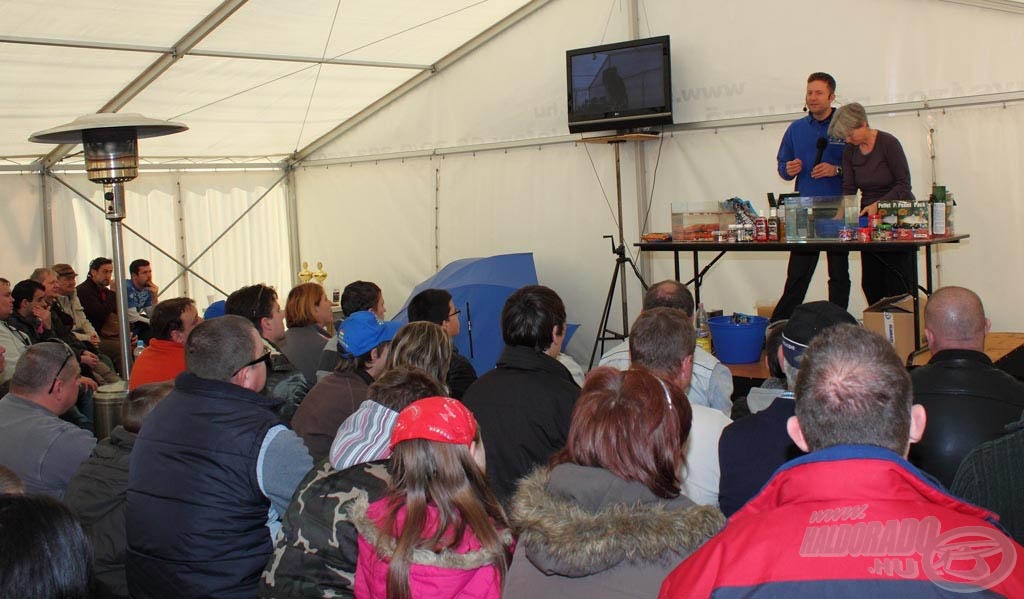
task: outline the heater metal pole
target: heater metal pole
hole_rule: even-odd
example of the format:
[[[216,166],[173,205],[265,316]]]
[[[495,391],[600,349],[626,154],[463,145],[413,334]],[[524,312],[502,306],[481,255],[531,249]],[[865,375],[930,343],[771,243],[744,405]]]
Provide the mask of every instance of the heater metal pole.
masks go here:
[[[111,232],[114,274],[114,279],[111,286],[116,291],[117,309],[117,315],[119,326],[119,339],[121,359],[121,377],[127,382],[131,366],[130,330],[128,326],[127,311],[127,301],[125,283],[126,278],[123,251],[122,221],[125,216],[124,183],[116,182],[106,186],[104,195],[106,202],[106,217],[111,225]]]

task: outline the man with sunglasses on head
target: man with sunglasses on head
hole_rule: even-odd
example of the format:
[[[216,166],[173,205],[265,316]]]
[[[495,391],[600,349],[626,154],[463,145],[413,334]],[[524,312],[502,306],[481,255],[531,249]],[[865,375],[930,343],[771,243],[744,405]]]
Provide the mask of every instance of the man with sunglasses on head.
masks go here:
[[[256,597],[258,577],[272,554],[272,541],[297,485],[314,464],[304,444],[296,434],[281,423],[275,412],[281,400],[260,394],[266,382],[270,355],[253,323],[240,316],[228,315],[198,324],[185,341],[186,371],[175,379],[174,390],[149,414],[131,455],[126,514],[128,536],[127,575],[130,593],[137,597],[190,596],[223,597]]]
[[[79,392],[79,367],[70,348],[60,342],[41,342],[28,347],[18,361],[10,386],[10,391],[0,402],[0,463],[14,471],[23,480],[27,493],[48,495],[59,499],[63,496],[69,481],[79,466],[90,454],[96,444],[96,439],[91,433],[61,419],[60,416],[74,406]]]
[[[461,311],[455,307],[451,294],[444,289],[426,289],[412,298],[407,308],[408,322],[427,321],[439,325],[451,339],[457,336],[461,329],[460,315]],[[461,399],[465,391],[477,378],[477,373],[469,360],[460,354],[453,342],[450,367],[445,381],[451,397]]]

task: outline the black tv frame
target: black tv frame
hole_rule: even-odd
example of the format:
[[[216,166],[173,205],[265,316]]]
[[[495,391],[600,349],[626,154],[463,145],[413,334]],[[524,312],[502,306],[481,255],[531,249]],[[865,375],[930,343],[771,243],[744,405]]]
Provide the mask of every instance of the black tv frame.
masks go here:
[[[567,100],[568,126],[570,133],[591,131],[616,130],[620,131],[673,123],[670,47],[669,36],[666,35],[623,42],[570,50],[566,51]],[[636,109],[616,111],[611,109],[598,116],[593,114],[581,115],[573,114],[573,84],[572,59],[577,56],[645,46],[660,46],[662,53],[662,78],[663,90],[661,103]]]

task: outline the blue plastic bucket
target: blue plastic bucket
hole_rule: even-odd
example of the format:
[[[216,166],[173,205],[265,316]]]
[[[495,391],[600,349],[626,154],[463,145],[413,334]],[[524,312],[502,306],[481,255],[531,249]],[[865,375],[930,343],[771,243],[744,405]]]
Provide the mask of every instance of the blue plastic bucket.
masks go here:
[[[741,364],[757,362],[760,358],[766,330],[769,320],[759,316],[747,316],[749,323],[737,324],[733,322],[733,315],[709,318],[708,322],[717,358],[724,363]]]

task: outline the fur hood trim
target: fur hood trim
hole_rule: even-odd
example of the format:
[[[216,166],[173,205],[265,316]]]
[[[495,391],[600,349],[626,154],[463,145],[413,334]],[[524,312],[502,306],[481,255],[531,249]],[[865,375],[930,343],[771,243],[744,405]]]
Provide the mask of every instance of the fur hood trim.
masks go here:
[[[677,562],[691,553],[725,526],[725,518],[719,509],[710,506],[674,505],[668,501],[650,503],[612,504],[595,512],[587,511],[570,499],[554,495],[547,488],[550,475],[546,468],[541,468],[520,481],[512,503],[511,521],[529,560],[544,573],[573,577],[588,576],[614,567],[621,563],[648,563]]]
[[[460,553],[449,549],[437,553],[425,548],[418,548],[413,551],[411,564],[458,570],[474,570],[493,564],[496,555],[484,548],[464,553]],[[396,539],[384,533],[367,515],[369,504],[365,494],[355,500],[349,511],[350,517],[358,532],[375,550],[382,559],[389,561],[395,551]],[[499,539],[506,548],[512,546],[513,540],[510,530],[500,530]]]

